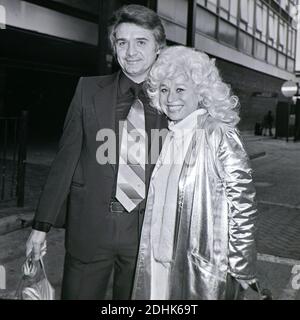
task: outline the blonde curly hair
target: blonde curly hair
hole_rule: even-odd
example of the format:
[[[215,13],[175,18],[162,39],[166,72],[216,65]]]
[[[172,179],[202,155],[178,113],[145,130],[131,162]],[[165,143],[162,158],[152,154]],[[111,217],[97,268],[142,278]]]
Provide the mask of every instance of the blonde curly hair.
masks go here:
[[[157,60],[151,69],[145,85],[147,93],[151,101],[151,106],[162,112],[159,102],[160,84],[165,79],[173,79],[179,75],[184,74],[187,79],[191,79],[194,83],[198,92],[199,103],[198,108],[205,108],[212,117],[228,124],[235,126],[240,120],[238,113],[240,104],[237,96],[231,94],[230,86],[223,82],[221,78],[218,70],[215,64],[215,59],[210,59],[208,55],[202,52],[197,51],[194,49],[182,46],[172,46],[162,50]]]

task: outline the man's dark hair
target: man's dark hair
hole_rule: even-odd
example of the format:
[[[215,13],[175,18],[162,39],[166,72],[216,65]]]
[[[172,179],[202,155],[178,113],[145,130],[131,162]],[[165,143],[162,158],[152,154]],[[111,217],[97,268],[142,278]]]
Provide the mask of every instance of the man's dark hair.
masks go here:
[[[140,5],[136,5],[127,5],[122,7],[115,12],[109,21],[108,26],[108,34],[113,52],[115,54],[115,36],[116,28],[122,23],[132,23],[144,28],[152,31],[155,39],[160,49],[166,45],[166,37],[164,28],[160,19],[158,15],[152,10],[146,7]]]

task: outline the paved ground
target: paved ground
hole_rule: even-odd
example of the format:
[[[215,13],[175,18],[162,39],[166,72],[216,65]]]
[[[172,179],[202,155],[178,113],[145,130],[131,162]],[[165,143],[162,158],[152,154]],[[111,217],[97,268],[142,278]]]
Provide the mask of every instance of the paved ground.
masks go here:
[[[258,268],[259,276],[262,286],[271,289],[274,299],[285,300],[300,300],[300,182],[300,143],[289,142],[263,137],[244,134],[245,145],[252,159],[252,165],[254,172],[254,180],[256,185],[259,214],[258,251]],[[20,278],[20,269],[24,259],[25,243],[30,231],[28,227],[0,235],[0,264],[6,268],[7,276],[7,283],[6,290],[0,290],[0,297],[12,297],[14,291]],[[52,145],[49,149],[34,147],[30,150],[28,159],[30,163],[27,171],[26,216],[30,215],[36,205],[38,197],[46,178],[55,149]],[[64,231],[53,229],[48,236],[48,253],[46,257],[46,267],[50,280],[56,289],[58,299],[59,297],[64,253],[63,244]],[[12,221],[16,214],[16,210],[7,209],[11,204],[7,203],[0,206],[0,233],[1,231],[1,221],[10,214]],[[257,299],[257,295],[248,290],[246,299]],[[11,230],[21,228],[19,215],[19,222],[9,226]]]

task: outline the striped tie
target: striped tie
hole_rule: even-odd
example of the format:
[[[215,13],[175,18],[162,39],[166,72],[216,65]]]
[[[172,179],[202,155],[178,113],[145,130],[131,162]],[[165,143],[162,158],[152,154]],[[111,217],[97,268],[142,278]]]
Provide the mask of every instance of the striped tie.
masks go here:
[[[118,173],[116,193],[116,198],[124,207],[130,213],[145,197],[145,177],[146,145],[145,120],[143,103],[137,98],[136,98],[125,121],[124,122],[122,131]]]

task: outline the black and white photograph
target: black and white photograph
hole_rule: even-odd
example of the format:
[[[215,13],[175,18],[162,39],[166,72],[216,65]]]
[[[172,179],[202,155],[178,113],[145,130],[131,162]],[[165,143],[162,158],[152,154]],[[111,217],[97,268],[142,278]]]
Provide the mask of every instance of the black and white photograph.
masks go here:
[[[201,300],[300,300],[300,0],[0,0],[0,304],[6,300],[100,300],[98,315],[136,317],[140,315],[200,315]],[[114,303],[121,300],[129,302],[118,308]],[[142,302],[146,308],[138,309]]]

